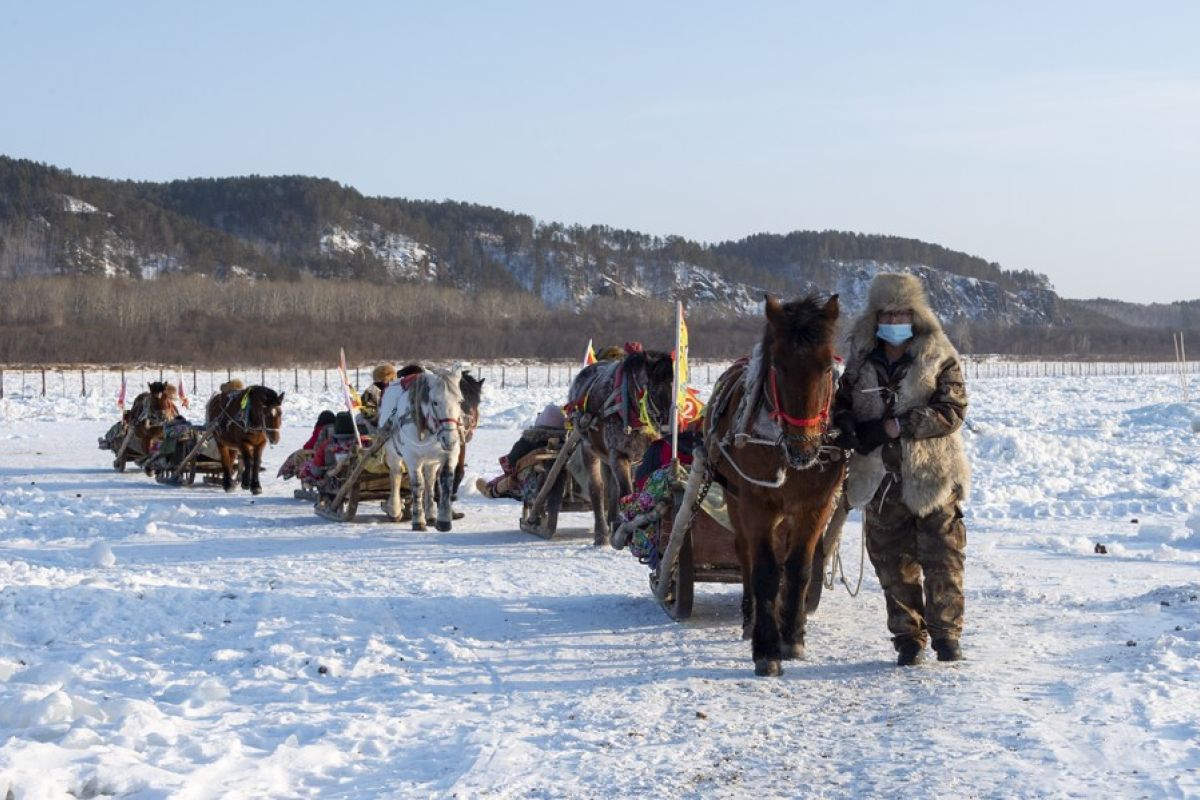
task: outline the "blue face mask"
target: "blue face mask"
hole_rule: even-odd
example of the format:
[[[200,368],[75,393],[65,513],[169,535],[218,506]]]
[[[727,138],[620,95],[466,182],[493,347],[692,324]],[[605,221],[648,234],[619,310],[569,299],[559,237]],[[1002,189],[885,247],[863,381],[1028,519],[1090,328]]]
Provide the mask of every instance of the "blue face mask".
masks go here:
[[[880,323],[877,329],[877,337],[890,344],[898,346],[906,342],[912,338],[912,326],[910,323],[900,324],[884,324]]]

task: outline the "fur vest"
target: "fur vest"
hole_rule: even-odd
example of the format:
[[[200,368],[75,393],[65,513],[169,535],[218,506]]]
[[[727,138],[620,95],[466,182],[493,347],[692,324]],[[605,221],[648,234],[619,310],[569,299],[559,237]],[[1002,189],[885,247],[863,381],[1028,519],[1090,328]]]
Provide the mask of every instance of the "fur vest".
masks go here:
[[[969,487],[970,474],[960,430],[947,435],[923,439],[901,438],[901,498],[905,506],[917,516],[926,514],[949,501],[956,492],[965,500]],[[916,335],[909,349],[913,360],[898,384],[893,411],[897,417],[928,404],[938,385],[939,376],[946,367],[958,362],[958,353],[939,328]],[[859,346],[851,356],[842,379],[852,391],[852,409],[858,422],[883,418],[887,412],[877,370],[867,359],[876,344],[873,335],[866,342],[863,337],[853,343]],[[861,508],[872,500],[886,476],[881,447],[866,456],[854,454],[849,463],[846,492],[850,506]]]

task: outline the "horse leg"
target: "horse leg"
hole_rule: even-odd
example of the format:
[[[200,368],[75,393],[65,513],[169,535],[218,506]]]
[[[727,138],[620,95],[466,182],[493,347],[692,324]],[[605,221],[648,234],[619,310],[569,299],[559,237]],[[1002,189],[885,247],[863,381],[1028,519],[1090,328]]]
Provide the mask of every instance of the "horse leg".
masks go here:
[[[447,532],[452,529],[452,499],[456,472],[451,471],[448,464],[440,468],[436,463],[433,469],[439,481],[439,487],[440,493],[437,505],[437,518],[436,527],[438,531]]]
[[[402,479],[402,462],[399,456],[392,452],[389,445],[385,444],[384,449],[386,463],[389,469],[390,487],[390,495],[384,510],[393,522],[399,521],[402,511],[401,489]]]
[[[752,655],[755,665],[755,674],[761,676],[777,676],[782,674],[780,636],[776,615],[780,584],[780,569],[772,544],[771,526],[758,527],[757,542],[753,544],[753,565],[752,576],[754,603],[754,623],[752,637]]]
[[[600,458],[589,445],[585,445],[583,451],[584,464],[588,474],[589,494],[594,516],[594,542],[598,544],[606,539],[608,532],[606,514],[606,485]]]
[[[233,448],[219,441],[218,446],[222,464],[222,483],[224,491],[228,493],[234,491],[232,476]]]
[[[145,475],[150,476],[152,472],[150,464],[150,450],[152,439],[148,431],[139,436],[142,453],[144,454],[145,462],[143,467]]]
[[[451,482],[451,501],[457,501],[458,490],[465,476],[465,467],[466,449],[465,445],[460,448],[458,458],[453,473],[453,478]]]
[[[251,469],[253,458],[252,452],[253,450],[252,446],[244,442],[240,446],[240,457],[239,462],[241,477],[241,489],[246,490],[251,490]]]
[[[262,454],[265,447],[265,443],[257,446],[252,446],[252,458],[248,466],[250,474],[250,488],[253,495],[260,495],[262,491],[260,476],[260,469]]]
[[[803,659],[805,647],[806,615],[803,603],[811,573],[814,540],[791,546],[784,565],[780,602],[780,624],[781,652],[784,659]]]
[[[425,492],[425,478],[423,468],[414,460],[405,459],[410,481],[412,517],[412,531],[426,531],[424,494]]]

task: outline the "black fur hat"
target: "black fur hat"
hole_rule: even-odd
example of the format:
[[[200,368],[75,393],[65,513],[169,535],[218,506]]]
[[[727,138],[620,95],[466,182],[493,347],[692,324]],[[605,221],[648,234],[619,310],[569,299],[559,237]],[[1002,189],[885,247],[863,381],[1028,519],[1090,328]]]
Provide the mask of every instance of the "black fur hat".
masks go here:
[[[334,436],[341,435],[354,436],[354,429],[353,420],[349,412],[339,412],[336,416],[334,423]]]

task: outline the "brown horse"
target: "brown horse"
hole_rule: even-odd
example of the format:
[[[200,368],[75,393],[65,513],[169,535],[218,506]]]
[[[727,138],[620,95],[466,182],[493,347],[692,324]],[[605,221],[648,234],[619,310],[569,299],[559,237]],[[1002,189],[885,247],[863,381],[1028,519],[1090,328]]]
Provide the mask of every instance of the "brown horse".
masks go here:
[[[720,377],[705,413],[704,434],[708,475],[725,488],[743,579],[743,636],[751,639],[756,675],[781,675],[781,660],[803,658],[806,623],[806,598],[813,571],[814,554],[833,511],[846,466],[840,449],[829,445],[829,409],[834,389],[833,344],[839,309],[836,294],[823,304],[812,296],[785,303],[767,296],[765,333],[752,358],[736,363]]]
[[[462,445],[454,472],[453,483],[452,500],[457,500],[458,489],[464,479],[467,445],[473,438],[473,434],[479,423],[483,384],[486,379],[475,379],[468,370],[462,370],[459,382],[459,387],[463,397],[460,431],[462,438]]]
[[[594,515],[594,544],[601,547],[610,541],[610,522],[618,520],[618,500],[632,491],[632,464],[639,461],[647,448],[669,425],[673,376],[673,360],[669,353],[638,350],[617,361],[602,361],[585,367],[575,378],[570,387],[567,408],[571,423],[583,436],[583,459],[589,475],[589,492]]]
[[[140,393],[133,401],[127,419],[133,430],[132,435],[138,439],[141,452],[145,458],[145,474],[150,475],[149,457],[153,442],[163,439],[163,425],[177,416],[177,410],[174,404],[175,388],[167,383],[157,381],[148,383],[148,391]]]
[[[223,486],[226,492],[233,491],[232,476],[234,452],[240,453],[241,486],[256,495],[261,494],[260,472],[262,452],[269,439],[271,444],[278,444],[282,422],[282,406],[284,395],[264,386],[256,386],[216,394],[210,399],[206,408],[207,421],[213,430],[223,465]]]

